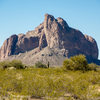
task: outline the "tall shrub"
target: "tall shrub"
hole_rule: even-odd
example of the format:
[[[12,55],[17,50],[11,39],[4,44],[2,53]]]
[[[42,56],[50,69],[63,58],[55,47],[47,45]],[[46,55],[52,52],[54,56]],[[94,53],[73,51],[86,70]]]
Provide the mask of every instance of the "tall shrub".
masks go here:
[[[70,58],[71,59],[66,59],[63,63],[63,67],[67,69],[68,70],[80,70],[85,71],[89,70],[88,62],[87,61],[85,56],[83,55],[77,55]]]

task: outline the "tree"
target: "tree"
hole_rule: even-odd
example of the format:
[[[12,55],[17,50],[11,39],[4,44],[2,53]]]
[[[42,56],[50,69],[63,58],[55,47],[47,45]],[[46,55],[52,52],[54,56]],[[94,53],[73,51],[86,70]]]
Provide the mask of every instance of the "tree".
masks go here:
[[[63,63],[63,67],[64,67],[68,70],[80,70],[85,71],[89,70],[88,62],[87,61],[85,56],[83,55],[77,55],[70,58],[71,59],[66,59]]]

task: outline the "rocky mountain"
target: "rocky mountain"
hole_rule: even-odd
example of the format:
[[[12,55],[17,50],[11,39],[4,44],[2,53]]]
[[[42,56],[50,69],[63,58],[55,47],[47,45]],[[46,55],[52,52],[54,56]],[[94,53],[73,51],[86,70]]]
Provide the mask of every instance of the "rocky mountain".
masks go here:
[[[54,16],[47,14],[45,14],[45,18],[42,24],[35,28],[35,30],[29,31],[25,34],[13,35],[6,40],[5,41],[0,49],[0,60],[10,59],[19,59],[23,61],[24,63],[29,64],[33,64],[37,62],[37,61],[41,61],[45,63],[48,61],[49,61],[51,65],[61,65],[64,59],[68,58],[72,56],[80,54],[84,54],[87,58],[89,62],[93,62],[99,64],[100,64],[100,62],[98,59],[98,47],[96,41],[91,37],[87,35],[85,35],[81,32],[78,30],[72,28],[67,24],[65,20],[59,17],[60,18],[55,19]]]

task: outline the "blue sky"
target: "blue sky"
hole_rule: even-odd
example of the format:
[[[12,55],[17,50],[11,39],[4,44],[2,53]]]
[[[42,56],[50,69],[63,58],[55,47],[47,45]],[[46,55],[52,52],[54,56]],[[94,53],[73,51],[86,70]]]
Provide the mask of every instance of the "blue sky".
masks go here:
[[[47,13],[54,15],[56,19],[56,17],[61,17],[66,20],[69,25],[70,26],[74,28],[78,29],[85,34],[87,34],[95,38],[98,44],[99,50],[100,48],[100,10],[100,0],[0,0],[0,46],[3,44],[4,40],[13,34],[25,33],[30,30],[34,30],[34,28],[38,26],[44,19],[44,14]]]

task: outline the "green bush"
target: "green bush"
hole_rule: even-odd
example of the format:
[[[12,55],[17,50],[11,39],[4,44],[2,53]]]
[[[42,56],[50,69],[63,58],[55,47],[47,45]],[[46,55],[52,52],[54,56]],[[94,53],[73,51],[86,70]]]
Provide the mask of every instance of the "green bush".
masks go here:
[[[87,61],[84,55],[76,55],[78,56],[74,56],[69,59],[66,59],[63,63],[63,67],[67,69],[68,70],[80,70],[85,71],[89,70],[88,62]]]
[[[20,60],[14,60],[10,61],[4,61],[0,62],[0,68],[5,69],[10,68],[8,67],[13,67],[17,69],[24,69],[24,66]]]
[[[42,68],[35,68],[31,69],[29,68],[25,70],[0,70],[0,97],[7,96],[9,97],[9,100],[14,100],[14,99],[18,100],[23,96],[28,96],[33,97],[32,99],[38,98],[42,98],[42,96],[44,100],[58,100],[63,97],[64,99],[65,100],[76,100],[75,97],[78,100],[95,100],[95,99],[100,97],[100,92],[98,91],[100,87],[100,71],[89,71],[85,73],[83,73],[80,71],[70,71],[70,70],[66,72],[60,68],[46,68],[48,69]],[[12,95],[20,97],[20,98],[16,98],[12,96]],[[22,99],[26,100],[28,98]],[[2,97],[1,100],[3,100]]]
[[[67,69],[68,70],[74,70],[74,66],[73,68],[74,64],[74,62],[70,59],[66,59],[63,63],[63,67]]]
[[[11,63],[12,67],[15,67],[17,69],[24,69],[24,66],[20,60],[15,60],[11,61]]]
[[[0,62],[0,68],[5,69],[9,67],[11,67],[11,65],[9,61],[4,61]]]
[[[46,68],[48,67],[44,64],[40,62],[37,62],[35,65],[36,68]]]
[[[97,65],[93,63],[89,64],[88,65],[90,70],[92,70],[97,71],[98,65]]]

